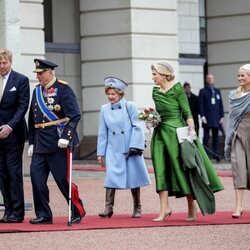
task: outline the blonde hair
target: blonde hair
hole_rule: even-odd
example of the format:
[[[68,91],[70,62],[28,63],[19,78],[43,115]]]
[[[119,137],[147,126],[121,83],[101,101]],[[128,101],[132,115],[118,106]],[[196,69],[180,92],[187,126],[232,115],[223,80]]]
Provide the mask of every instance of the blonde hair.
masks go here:
[[[0,60],[4,59],[8,59],[12,64],[12,52],[10,50],[2,48],[0,48]]]
[[[245,64],[241,66],[240,67],[238,71],[242,71],[246,73],[246,74],[250,76],[250,64]],[[242,86],[239,86],[236,90],[236,94],[237,96],[241,96],[244,92]]]
[[[243,71],[246,72],[247,75],[250,75],[250,64],[245,64],[241,66],[240,65],[239,71]]]
[[[123,97],[125,93],[123,93],[125,92],[117,88],[115,88],[111,86],[107,86],[106,88],[105,86],[105,94],[107,95],[108,90],[113,89],[122,97]]]

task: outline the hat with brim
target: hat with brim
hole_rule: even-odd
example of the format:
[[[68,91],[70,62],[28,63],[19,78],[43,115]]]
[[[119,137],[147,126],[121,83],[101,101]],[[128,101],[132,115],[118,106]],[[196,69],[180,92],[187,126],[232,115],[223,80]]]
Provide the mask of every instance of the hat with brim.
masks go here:
[[[41,59],[34,59],[35,65],[36,67],[34,71],[32,72],[37,73],[42,72],[48,70],[54,70],[55,67],[57,67],[59,66],[54,63],[47,60]]]
[[[126,91],[124,90],[128,87],[127,83],[126,83],[122,80],[116,77],[108,77],[104,79],[105,87],[110,87],[118,89],[122,91]]]

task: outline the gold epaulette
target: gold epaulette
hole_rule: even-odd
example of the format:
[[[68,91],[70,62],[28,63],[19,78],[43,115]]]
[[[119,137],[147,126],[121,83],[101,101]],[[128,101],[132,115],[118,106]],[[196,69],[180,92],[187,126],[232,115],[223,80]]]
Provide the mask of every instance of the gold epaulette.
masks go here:
[[[62,80],[58,80],[58,82],[66,85],[67,84],[69,83],[67,82]]]

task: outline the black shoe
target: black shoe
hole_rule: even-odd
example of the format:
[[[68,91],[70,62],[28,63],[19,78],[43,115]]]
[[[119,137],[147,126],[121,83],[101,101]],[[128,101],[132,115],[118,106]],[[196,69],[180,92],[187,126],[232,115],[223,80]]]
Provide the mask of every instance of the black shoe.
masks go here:
[[[8,217],[9,216],[5,215],[0,219],[0,223],[6,223]]]
[[[7,216],[5,220],[2,222],[7,223],[22,223],[23,221],[23,217],[19,217],[14,215],[9,215],[11,216]]]
[[[82,217],[80,216],[72,218],[71,219],[71,223],[74,224],[78,224],[82,221]]]
[[[52,219],[53,218],[39,217],[38,217],[34,219],[29,220],[31,221],[28,221],[32,224],[53,224]]]
[[[82,218],[86,215],[86,211],[84,211],[82,216],[74,217],[71,218],[71,223],[74,224],[79,224],[82,220]]]

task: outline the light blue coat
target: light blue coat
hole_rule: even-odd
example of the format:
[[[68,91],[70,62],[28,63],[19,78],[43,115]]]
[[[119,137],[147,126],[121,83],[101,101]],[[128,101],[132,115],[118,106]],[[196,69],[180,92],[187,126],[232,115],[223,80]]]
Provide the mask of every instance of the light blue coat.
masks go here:
[[[132,156],[127,159],[126,160],[125,155],[131,147],[144,150],[145,136],[144,138],[143,122],[138,119],[138,107],[132,102],[127,102],[124,97],[120,101],[114,104],[109,103],[102,106],[100,111],[98,139],[97,146],[97,156],[105,156],[106,172],[104,187],[109,188],[126,189],[130,189],[151,184],[143,156]]]

